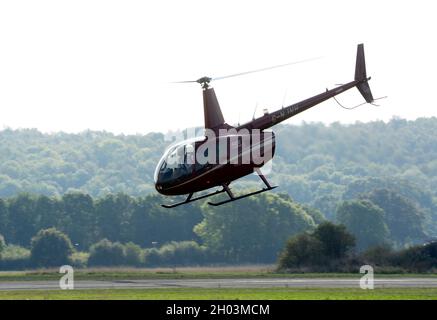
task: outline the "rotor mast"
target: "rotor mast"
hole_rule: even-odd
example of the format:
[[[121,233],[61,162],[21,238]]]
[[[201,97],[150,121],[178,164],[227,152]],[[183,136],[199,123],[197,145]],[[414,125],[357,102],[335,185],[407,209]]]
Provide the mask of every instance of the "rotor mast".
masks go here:
[[[204,119],[205,129],[210,129],[215,131],[221,128],[227,127],[217,98],[214,89],[209,85],[212,79],[212,78],[205,76],[195,81],[202,86],[203,95],[204,113]]]

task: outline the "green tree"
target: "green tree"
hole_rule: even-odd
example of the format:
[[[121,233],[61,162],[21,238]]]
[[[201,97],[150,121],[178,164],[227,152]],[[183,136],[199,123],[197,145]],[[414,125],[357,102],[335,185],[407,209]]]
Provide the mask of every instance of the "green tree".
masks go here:
[[[90,255],[88,261],[88,266],[119,266],[125,264],[125,256],[124,249],[123,245],[117,242],[113,243],[107,239],[104,239],[91,246],[90,251]]]
[[[143,262],[143,252],[140,246],[134,243],[130,242],[124,245],[124,251],[125,259],[124,257],[125,263],[126,265],[135,266],[140,266]]]
[[[62,214],[62,203],[59,198],[42,195],[37,197],[35,205],[35,213],[38,217],[37,225],[36,227],[38,230],[51,228],[52,227],[56,227],[61,231],[65,231],[64,228],[66,224],[65,218]]]
[[[239,262],[271,262],[277,260],[277,255],[287,239],[291,236],[300,232],[314,228],[315,224],[313,220],[303,207],[293,202],[287,195],[269,194],[264,194],[259,196],[245,199],[234,203],[230,206],[223,206],[216,208],[205,205],[203,208],[204,220],[195,227],[195,231],[200,237],[206,246],[216,252],[222,252],[228,262],[232,261]]]
[[[433,241],[424,245],[420,245],[412,246],[403,250],[401,250],[395,253],[391,260],[394,265],[399,266],[411,272],[429,272],[437,268],[437,241]]]
[[[0,261],[2,257],[2,254],[6,246],[6,244],[3,236],[0,233]]]
[[[326,221],[326,219],[322,212],[319,210],[313,207],[311,207],[307,205],[302,205],[302,207],[306,212],[306,213],[312,217],[316,225],[318,225]]]
[[[203,263],[206,255],[205,248],[193,241],[184,241],[180,242],[171,242],[164,245],[159,249],[158,254],[158,260],[160,265],[167,266],[192,266],[199,265]]]
[[[97,200],[95,206],[96,206],[97,224],[99,227],[99,237],[108,239],[112,241],[129,241],[132,236],[129,231],[129,222],[132,214],[132,210],[136,207],[135,199],[125,194],[108,195]]]
[[[363,257],[366,264],[369,264],[375,266],[387,266],[391,264],[394,253],[393,249],[389,246],[385,245],[380,245],[378,246],[370,247],[365,251],[362,253],[362,257]]]
[[[385,221],[389,229],[392,239],[399,247],[409,243],[413,243],[422,241],[427,238],[427,236],[424,230],[424,213],[408,199],[393,191],[386,189],[377,189],[363,196],[384,210],[385,214]]]
[[[322,244],[324,255],[329,259],[338,259],[345,258],[348,252],[353,248],[355,244],[355,240],[354,236],[347,231],[345,225],[336,225],[330,222],[324,222],[317,227],[314,232],[314,237],[319,240]]]
[[[35,207],[36,202],[35,197],[28,194],[22,194],[10,199],[8,204],[9,218],[10,238],[7,242],[27,247],[30,245],[30,239],[38,232],[37,226],[39,217],[36,212]]]
[[[60,266],[69,263],[69,258],[73,251],[73,247],[69,238],[63,233],[54,228],[48,228],[50,229],[40,230],[35,237],[32,238],[31,247],[31,260],[34,265],[38,267],[47,267]]]
[[[4,233],[7,237],[8,236],[7,232],[9,231],[8,224],[8,208],[6,203],[7,202],[0,198],[0,232]]]
[[[347,230],[353,234],[356,239],[357,250],[362,251],[370,247],[381,245],[389,241],[389,231],[384,219],[384,211],[369,200],[354,200],[341,203],[337,209],[336,217],[338,222],[346,226]]]
[[[335,220],[335,214],[337,205],[340,201],[341,199],[341,195],[324,195],[322,196],[316,196],[316,197],[311,204],[312,206],[313,207],[319,210],[323,213],[324,217],[328,220],[333,221]]]
[[[323,244],[316,238],[312,235],[306,233],[302,233],[293,237],[288,240],[285,248],[280,256],[278,265],[279,269],[286,269],[303,267],[308,266],[320,265],[323,261]]]
[[[289,269],[306,267],[313,268],[328,268],[336,265],[348,256],[346,255],[354,245],[355,241],[353,235],[347,232],[346,228],[342,225],[338,225],[328,222],[323,222],[312,233],[303,233],[290,238],[287,242],[284,250],[282,251],[278,261],[278,267],[281,269]]]
[[[154,244],[163,244],[173,241],[183,241],[198,240],[198,236],[193,231],[193,227],[202,221],[202,213],[198,204],[193,204],[176,208],[170,210],[166,209],[161,206],[162,201],[167,201],[160,196],[154,195],[149,195],[145,197],[137,199],[136,203],[129,221],[129,240],[134,242],[144,247],[150,247]]]
[[[76,192],[74,193],[68,193],[62,196],[63,214],[63,229],[68,234],[71,239],[80,249],[85,250],[96,240],[96,218],[93,199],[88,195]]]

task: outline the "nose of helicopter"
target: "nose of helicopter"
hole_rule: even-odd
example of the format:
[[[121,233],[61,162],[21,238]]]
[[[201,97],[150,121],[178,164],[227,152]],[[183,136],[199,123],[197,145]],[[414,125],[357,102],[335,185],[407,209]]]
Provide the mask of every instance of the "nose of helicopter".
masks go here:
[[[157,192],[164,195],[167,195],[168,182],[166,184],[165,177],[159,174],[155,174],[154,179],[154,185]]]
[[[171,195],[175,195],[174,192],[170,191],[172,189],[170,188],[169,190],[169,186],[164,183],[160,183],[159,181],[155,183],[155,187],[156,191],[162,195],[168,196]]]
[[[156,181],[155,184],[155,188],[159,193],[163,193],[164,189],[162,185],[159,181]]]
[[[159,165],[154,175],[154,182],[155,188],[158,192],[162,194],[164,190],[165,189],[162,181],[162,177],[159,175],[158,171]]]

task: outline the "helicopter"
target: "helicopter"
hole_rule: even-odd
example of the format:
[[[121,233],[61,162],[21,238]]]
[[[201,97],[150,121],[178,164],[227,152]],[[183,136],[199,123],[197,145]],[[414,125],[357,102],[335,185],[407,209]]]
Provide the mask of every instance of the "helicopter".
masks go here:
[[[356,87],[367,103],[373,104],[374,100],[368,82],[371,78],[367,77],[363,44],[358,44],[357,49],[354,80],[299,102],[270,113],[266,109],[262,116],[246,123],[234,127],[225,122],[223,115],[214,90],[210,85],[211,81],[284,66],[287,64],[216,78],[202,77],[197,80],[182,81],[178,83],[197,83],[201,85],[203,97],[205,136],[185,140],[169,146],[158,163],[154,175],[155,189],[161,194],[168,196],[186,195],[186,199],[180,202],[161,205],[166,208],[172,208],[202,199],[224,193],[229,197],[225,200],[217,202],[208,202],[209,205],[217,206],[268,191],[278,187],[271,185],[260,169],[273,158],[275,151],[275,134],[267,129],[306,110],[313,107],[350,89]],[[265,186],[261,189],[238,196],[234,195],[230,187],[231,182],[250,174],[256,172]],[[195,193],[205,191],[212,188],[220,189],[194,197]]]

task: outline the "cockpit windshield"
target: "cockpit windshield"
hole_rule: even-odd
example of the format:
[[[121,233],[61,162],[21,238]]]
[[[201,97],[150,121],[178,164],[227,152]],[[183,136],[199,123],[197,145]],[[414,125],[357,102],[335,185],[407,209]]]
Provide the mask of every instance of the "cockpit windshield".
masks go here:
[[[169,148],[165,153],[157,167],[154,178],[155,183],[163,184],[167,184],[171,182],[178,182],[185,179],[191,175],[194,171],[195,165],[195,139],[190,141],[186,141],[184,144],[180,144]]]

